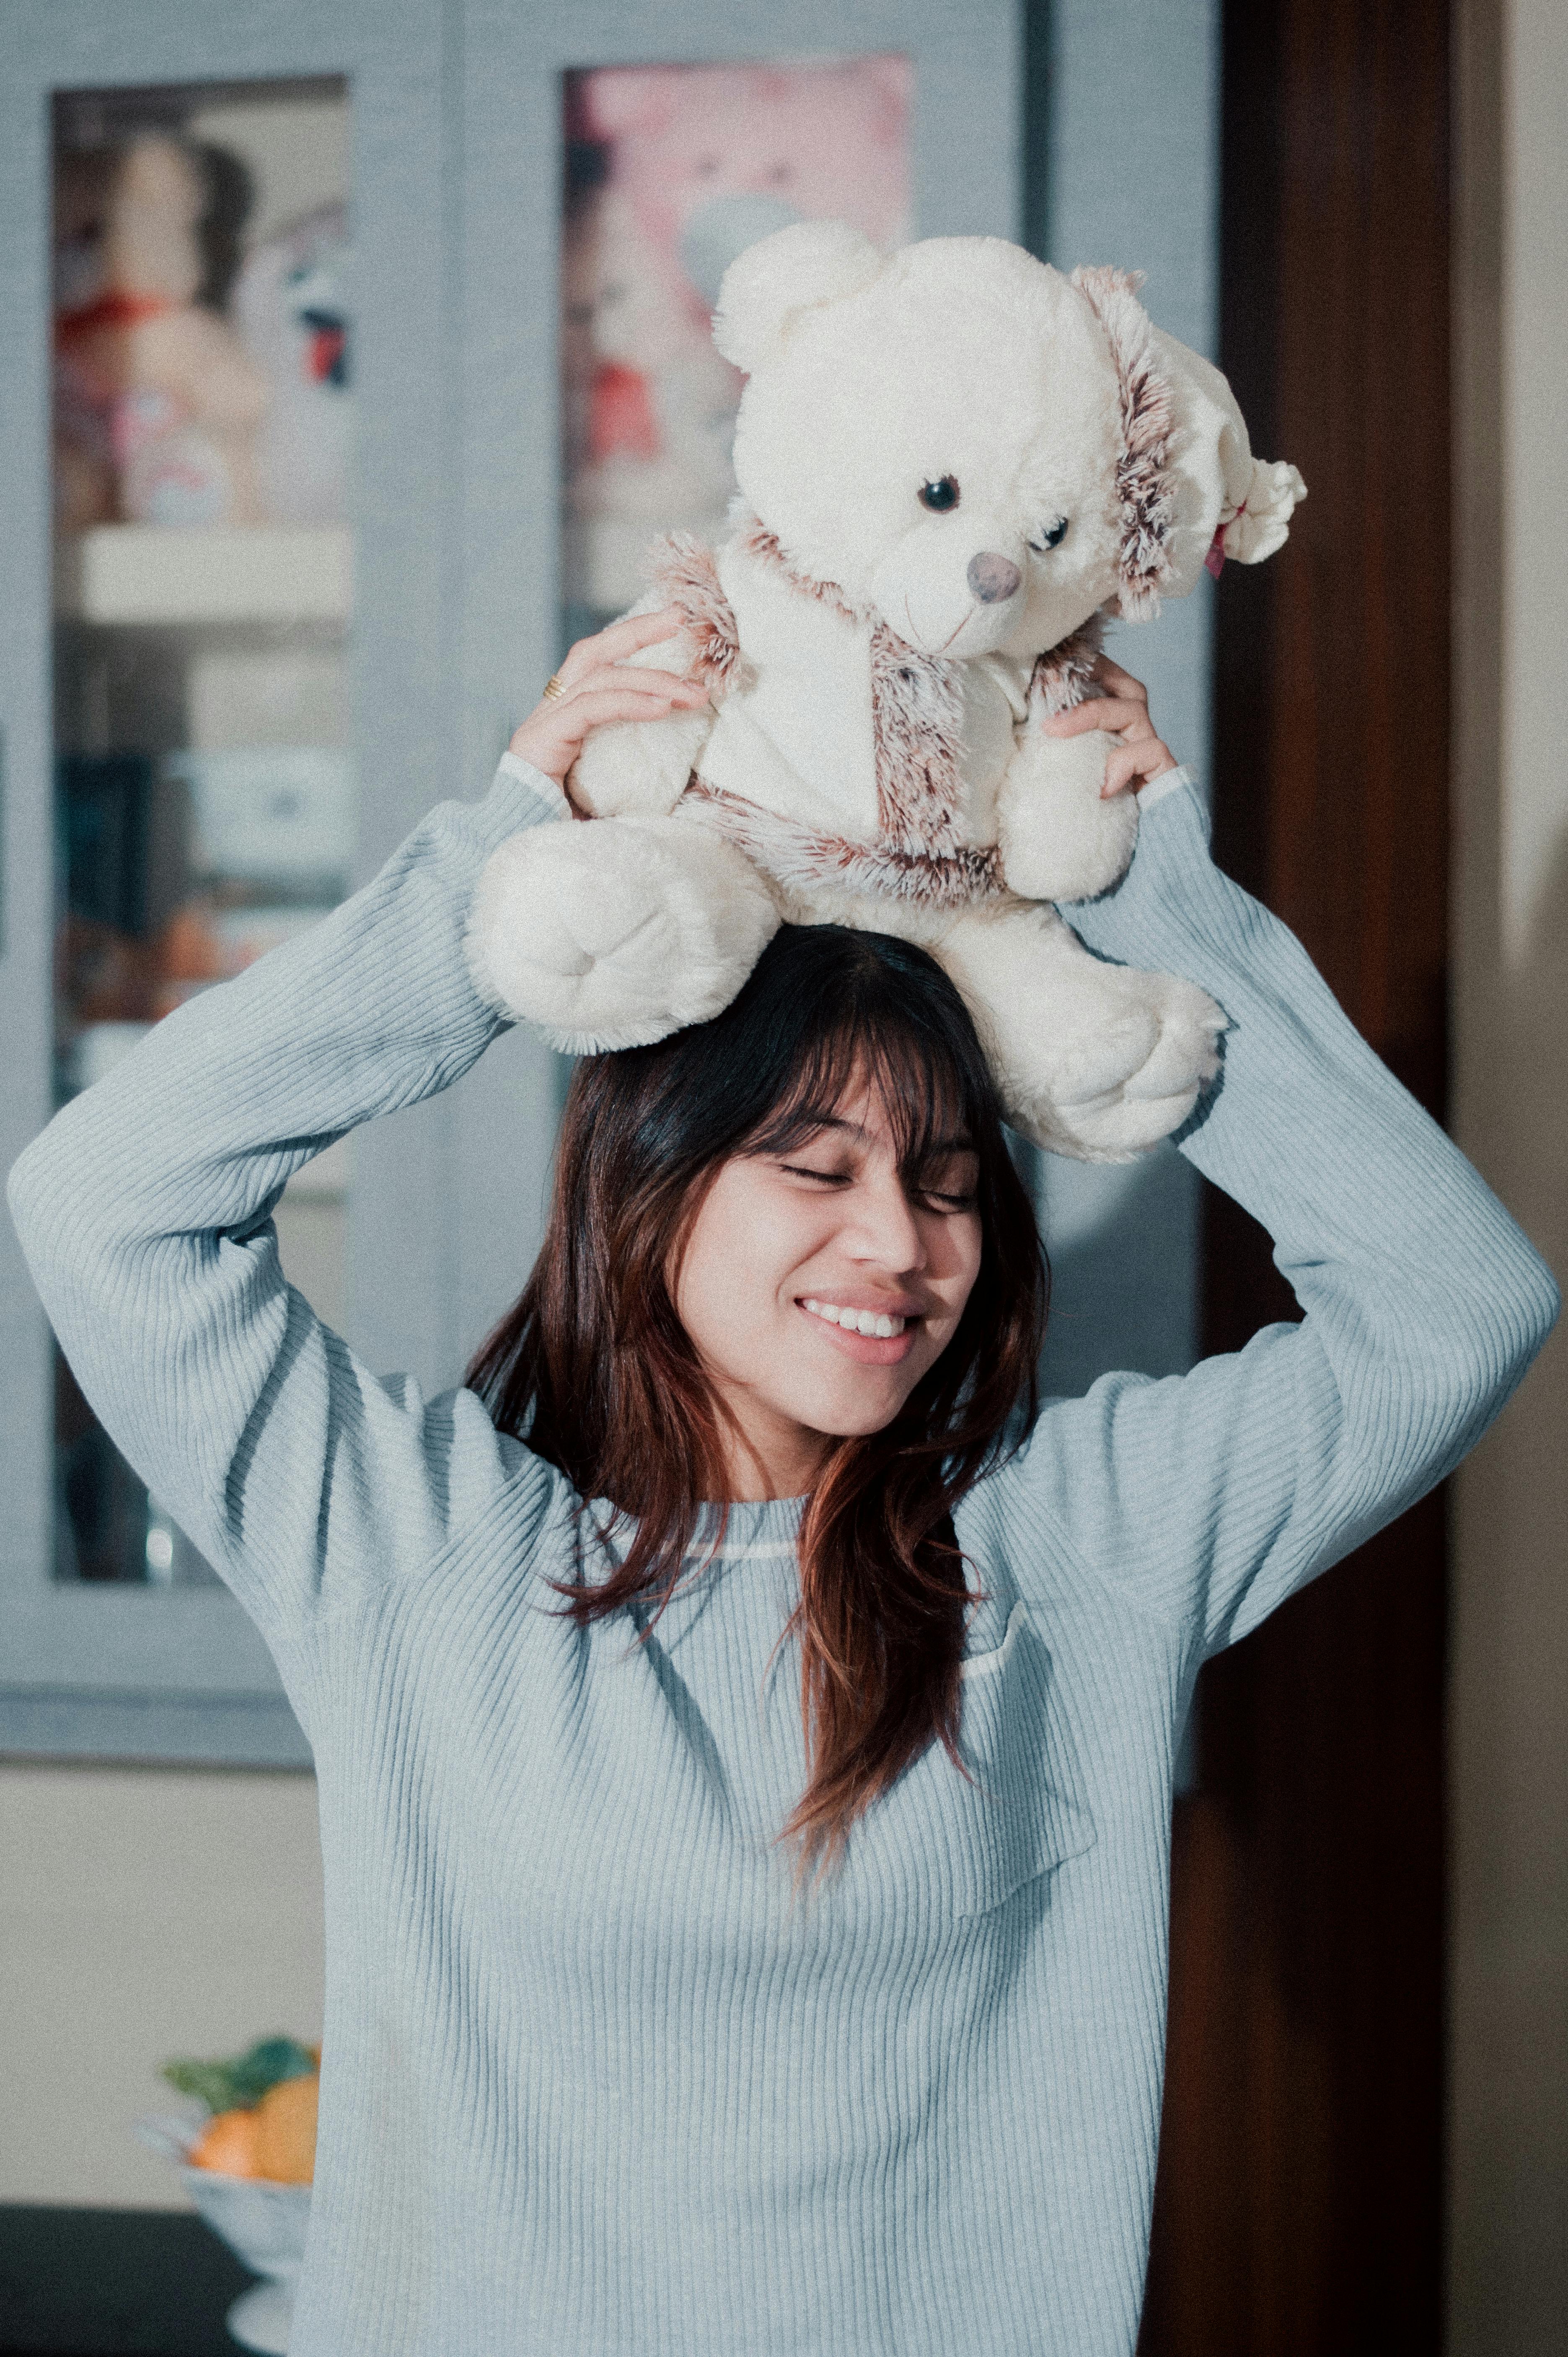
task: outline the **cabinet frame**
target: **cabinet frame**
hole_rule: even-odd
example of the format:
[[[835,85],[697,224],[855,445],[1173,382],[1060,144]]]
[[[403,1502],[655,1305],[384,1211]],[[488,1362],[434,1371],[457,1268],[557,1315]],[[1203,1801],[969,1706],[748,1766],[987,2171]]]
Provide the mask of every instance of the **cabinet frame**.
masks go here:
[[[51,95],[58,91],[279,81],[339,74],[349,81],[355,249],[356,365],[369,428],[359,436],[353,496],[358,622],[350,646],[350,694],[364,794],[360,878],[452,770],[450,587],[456,564],[448,387],[427,360],[451,338],[450,280],[444,267],[448,27],[428,0],[339,0],[328,13],[284,0],[186,6],[174,0],[139,0],[135,9],[19,0],[6,13],[6,72],[0,89],[0,444],[36,465],[8,470],[0,542],[0,721],[5,751],[4,904],[0,956],[8,1081],[0,1107],[0,1159],[6,1167],[51,1114],[52,752],[49,294]],[[17,1753],[307,1766],[310,1756],[259,1633],[225,1590],[57,1584],[52,1572],[52,1340],[8,1222],[0,1235],[0,1749]]]

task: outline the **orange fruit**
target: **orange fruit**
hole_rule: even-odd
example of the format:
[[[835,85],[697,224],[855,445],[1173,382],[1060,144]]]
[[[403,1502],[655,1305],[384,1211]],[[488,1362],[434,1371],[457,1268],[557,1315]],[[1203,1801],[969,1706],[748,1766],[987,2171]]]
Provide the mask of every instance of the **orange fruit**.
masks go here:
[[[192,2165],[235,2177],[253,2178],[262,2173],[257,2165],[256,2144],[257,2114],[252,2109],[231,2109],[212,2116],[187,2157]]]
[[[269,2089],[251,2115],[254,2122],[255,2174],[269,2180],[306,2185],[313,2179],[319,2084],[318,2073],[288,2078]]]

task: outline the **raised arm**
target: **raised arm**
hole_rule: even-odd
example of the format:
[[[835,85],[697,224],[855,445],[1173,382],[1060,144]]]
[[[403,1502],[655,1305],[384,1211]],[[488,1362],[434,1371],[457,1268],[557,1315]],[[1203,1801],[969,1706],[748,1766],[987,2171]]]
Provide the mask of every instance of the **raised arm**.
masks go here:
[[[559,789],[509,755],[483,802],[436,807],[371,883],[308,932],[167,1018],[112,1073],[63,1109],[17,1161],[8,1186],[13,1215],[47,1311],[84,1392],[124,1453],[232,1586],[271,1639],[428,1556],[522,1461],[468,1394],[426,1405],[412,1382],[371,1374],[283,1279],[271,1213],[289,1176],[356,1125],[443,1090],[470,1067],[501,1025],[476,993],[464,957],[464,932],[475,879],[491,847],[517,829],[561,814]]]
[[[1139,850],[1117,890],[1066,912],[1093,952],[1178,973],[1210,993],[1229,1016],[1221,1076],[1178,1141],[1189,1159],[1265,1224],[1305,1318],[1264,1330],[1238,1354],[1209,1359],[1181,1379],[1107,1376],[1082,1401],[1054,1404],[1004,1491],[1021,1561],[1050,1516],[1094,1571],[1213,1650],[1245,1632],[1287,1595],[1393,1518],[1452,1469],[1502,1406],[1552,1327],[1559,1299],[1550,1271],[1477,1174],[1361,1040],[1291,932],[1211,864],[1204,811],[1185,772],[1170,771],[1144,791]]]
[[[9,1181],[13,1215],[46,1308],[84,1392],[117,1444],[275,1641],[424,1564],[509,1480],[532,1480],[543,1507],[552,1479],[517,1443],[497,1435],[478,1398],[462,1391],[427,1404],[411,1380],[368,1371],[282,1276],[271,1212],[292,1172],[358,1124],[440,1092],[473,1065],[504,1020],[473,976],[467,943],[476,883],[492,851],[522,830],[568,815],[559,781],[589,728],[669,703],[683,683],[618,677],[617,660],[651,627],[645,619],[573,651],[579,692],[550,697],[522,727],[483,802],[436,807],[370,885],[308,932],[161,1023],[130,1059],[63,1110],[18,1160]]]

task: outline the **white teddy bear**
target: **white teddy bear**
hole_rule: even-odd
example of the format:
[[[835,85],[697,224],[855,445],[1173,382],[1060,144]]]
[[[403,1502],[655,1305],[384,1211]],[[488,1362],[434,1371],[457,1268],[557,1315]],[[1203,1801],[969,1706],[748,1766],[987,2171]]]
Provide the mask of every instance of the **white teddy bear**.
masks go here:
[[[734,531],[716,556],[688,539],[668,543],[647,606],[678,605],[684,629],[637,660],[700,676],[711,694],[703,709],[596,731],[571,773],[573,799],[600,823],[527,831],[493,855],[477,895],[469,952],[486,996],[575,1052],[643,1045],[728,1005],[779,921],[845,923],[923,942],[961,989],[991,1055],[1010,1121],[1046,1148],[1093,1161],[1129,1160],[1180,1124],[1215,1069],[1222,1013],[1188,982],[1096,961],[1048,903],[1099,894],[1127,868],[1139,824],[1134,798],[1100,796],[1111,736],[1049,737],[1038,721],[1086,694],[1102,613],[1144,619],[1226,554],[1255,562],[1279,546],[1304,486],[1293,467],[1255,463],[1230,387],[1213,366],[1151,325],[1124,274],[1084,269],[1069,279],[1004,241],[928,240],[887,259],[841,222],[781,230],[742,253],[725,277],[714,339],[748,377],[736,430]]]

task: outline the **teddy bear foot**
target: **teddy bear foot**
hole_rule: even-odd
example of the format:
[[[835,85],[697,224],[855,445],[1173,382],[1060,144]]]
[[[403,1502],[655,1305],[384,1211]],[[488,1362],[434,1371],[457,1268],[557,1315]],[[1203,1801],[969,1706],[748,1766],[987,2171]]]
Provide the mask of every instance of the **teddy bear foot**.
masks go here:
[[[467,943],[470,968],[482,996],[510,1017],[533,1023],[554,1048],[568,1053],[594,1053],[645,1045],[716,1014],[734,998],[779,921],[770,897],[743,856],[712,832],[675,819],[625,819],[535,826],[509,839],[491,856],[477,887]]]
[[[1148,1150],[1188,1116],[1202,1085],[1218,1071],[1217,1039],[1226,1017],[1205,994],[1182,978],[1112,965],[1091,957],[1055,910],[1042,906],[1018,906],[960,918],[944,940],[939,955],[972,1008],[991,1053],[1010,1123],[1043,1148],[1083,1160],[1127,1161]]]
[[[1085,1054],[1058,1067],[1044,1091],[1020,1091],[1020,1125],[1043,1147],[1083,1160],[1119,1162],[1133,1160],[1182,1125],[1193,1110],[1203,1086],[1217,1075],[1219,1061],[1217,1043],[1227,1021],[1219,1006],[1196,986],[1175,976],[1148,974],[1125,977],[1140,988],[1140,1002],[1101,1030]],[[1123,1061],[1123,1069],[1109,1085],[1105,1084],[1106,1061]]]

